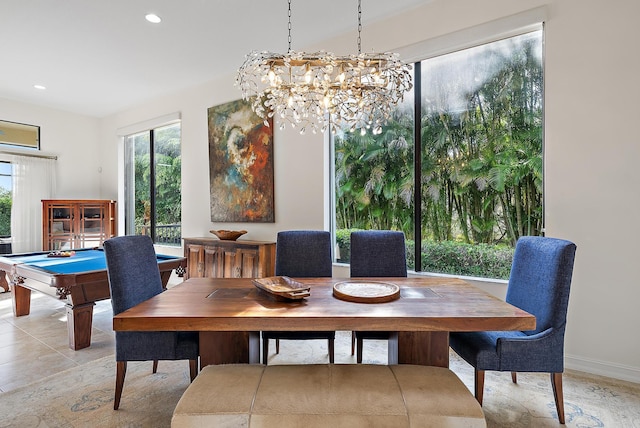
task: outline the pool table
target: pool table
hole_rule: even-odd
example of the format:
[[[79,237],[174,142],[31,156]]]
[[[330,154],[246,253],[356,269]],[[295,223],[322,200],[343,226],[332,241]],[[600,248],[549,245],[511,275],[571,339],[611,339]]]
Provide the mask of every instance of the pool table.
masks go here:
[[[14,317],[29,315],[31,290],[35,290],[59,299],[66,301],[69,347],[74,350],[82,349],[90,346],[91,340],[93,309],[95,302],[110,298],[110,292],[106,268],[106,262],[103,250],[98,248],[91,249],[76,249],[74,254],[68,257],[50,257],[50,252],[43,252],[3,255],[0,259],[0,277],[6,274],[11,287]],[[184,271],[186,264],[185,258],[157,254],[157,258],[163,285],[166,286],[173,270],[177,269],[179,273]]]

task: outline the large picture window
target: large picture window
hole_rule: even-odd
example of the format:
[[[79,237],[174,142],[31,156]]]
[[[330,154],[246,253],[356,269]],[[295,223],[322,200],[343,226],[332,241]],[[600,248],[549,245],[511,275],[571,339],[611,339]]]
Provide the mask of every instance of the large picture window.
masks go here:
[[[414,93],[408,94],[380,135],[340,132],[333,137],[335,156],[335,232],[339,250],[338,261],[349,262],[349,232],[354,229],[390,229],[403,231],[406,235],[408,268],[418,271],[503,279],[508,278],[515,241],[522,235],[541,235],[543,228],[542,187],[543,108],[542,29],[423,60],[414,64]],[[415,144],[417,134],[421,143]]]
[[[181,130],[180,123],[175,123],[160,127],[125,137],[125,234],[141,234],[150,236],[155,244],[181,246]]]

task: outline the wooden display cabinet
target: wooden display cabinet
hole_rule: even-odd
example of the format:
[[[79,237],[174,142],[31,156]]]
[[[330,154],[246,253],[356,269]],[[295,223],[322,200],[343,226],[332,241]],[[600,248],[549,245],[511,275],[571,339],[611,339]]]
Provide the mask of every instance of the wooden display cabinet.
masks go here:
[[[244,240],[228,241],[215,238],[184,238],[184,256],[187,260],[186,279],[202,277],[227,278],[254,278],[274,276],[276,243],[272,242]]]
[[[67,250],[83,248],[100,247],[104,241],[116,235],[117,231],[117,219],[116,202],[111,200],[42,200],[42,235],[44,251],[59,250]]]

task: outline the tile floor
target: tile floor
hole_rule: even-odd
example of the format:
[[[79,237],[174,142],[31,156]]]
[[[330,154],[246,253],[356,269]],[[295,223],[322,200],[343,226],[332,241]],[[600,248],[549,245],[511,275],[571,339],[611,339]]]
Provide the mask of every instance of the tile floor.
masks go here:
[[[112,310],[110,300],[97,302],[93,314],[93,329],[90,347],[76,352],[68,347],[68,338],[65,306],[63,302],[38,292],[31,292],[31,307],[29,316],[13,317],[11,292],[0,293],[0,392],[5,392],[33,382],[46,376],[113,354],[115,347],[115,338],[112,327]],[[183,281],[174,273],[169,281],[169,287]]]
[[[68,346],[66,315],[64,303],[53,298],[36,292],[32,292],[30,315],[15,318],[13,314],[11,293],[0,293],[0,391],[5,392],[30,383],[41,378],[114,353],[115,340],[111,325],[112,321],[112,310],[109,300],[100,302],[94,307],[92,342],[91,347],[78,351],[71,350]]]

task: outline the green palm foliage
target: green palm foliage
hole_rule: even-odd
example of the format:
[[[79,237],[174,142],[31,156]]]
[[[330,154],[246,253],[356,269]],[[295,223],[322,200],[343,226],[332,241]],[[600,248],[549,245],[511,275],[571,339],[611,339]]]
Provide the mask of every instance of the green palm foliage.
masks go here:
[[[0,236],[11,236],[11,218],[12,196],[11,191],[0,187]]]
[[[415,94],[421,98],[422,112],[420,119],[422,168],[420,172],[421,186],[420,228],[423,242],[457,242],[469,244],[507,245],[512,247],[521,235],[540,235],[542,228],[542,104],[543,73],[541,57],[541,32],[534,32],[432,60],[425,60],[422,65],[422,94]],[[413,158],[414,154],[412,106],[405,105],[398,110],[379,136],[344,133],[335,137],[336,163],[336,212],[338,228],[393,229],[404,231],[408,238],[413,237]],[[427,249],[423,247],[423,259]]]
[[[489,243],[506,242],[514,244],[519,236],[539,234],[542,226],[542,69],[537,47],[540,42],[538,37],[524,37],[483,49],[465,64],[468,72],[446,75],[435,67],[428,70],[437,76],[428,80],[422,119],[423,167],[423,194],[426,199],[427,218],[423,218],[422,230],[431,230],[431,239],[440,240],[456,238],[469,243]],[[468,84],[469,75],[485,77],[476,84]]]
[[[373,137],[370,132],[363,135],[359,132],[336,135],[334,140],[335,148],[336,213],[338,224],[363,229],[387,229],[402,230],[409,234],[413,233],[412,217],[413,183],[413,129],[412,118],[397,112],[392,119],[383,130],[382,134]]]
[[[156,225],[162,225],[179,224],[181,217],[181,165],[180,126],[170,126],[156,131],[154,143],[155,147],[155,181]],[[149,141],[148,136],[143,136],[136,141],[134,158],[135,164],[135,217],[137,225],[150,225],[150,181],[152,170],[150,166]]]

